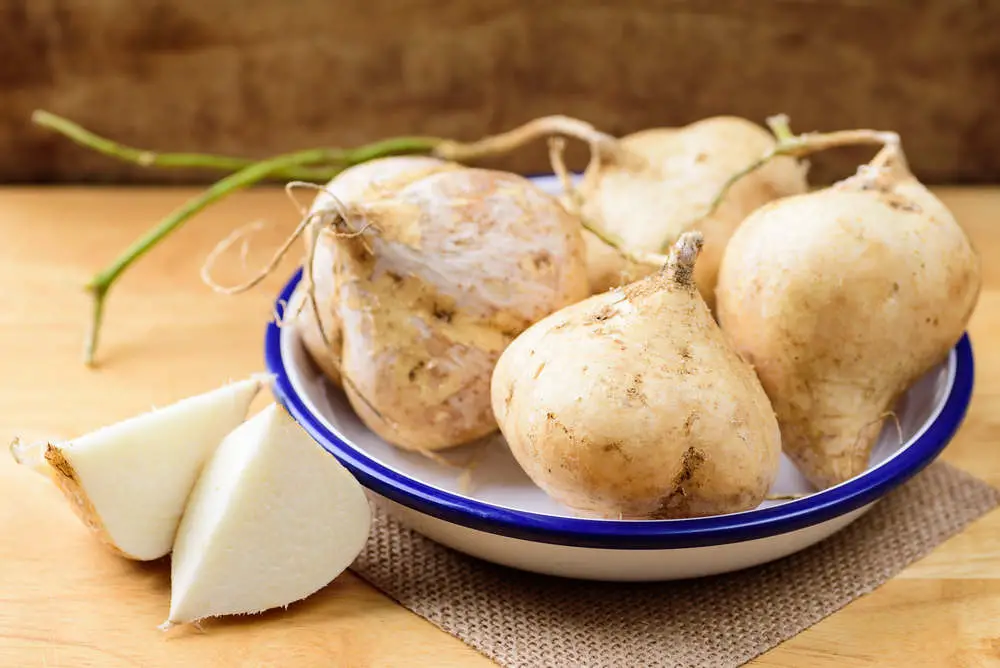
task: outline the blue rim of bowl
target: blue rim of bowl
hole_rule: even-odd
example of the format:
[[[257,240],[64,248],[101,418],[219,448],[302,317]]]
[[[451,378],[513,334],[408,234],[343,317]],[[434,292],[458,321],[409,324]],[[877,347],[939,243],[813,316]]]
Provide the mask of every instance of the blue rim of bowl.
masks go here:
[[[626,521],[576,518],[540,514],[497,506],[436,488],[388,467],[334,434],[312,410],[293,386],[282,353],[280,326],[272,319],[265,335],[265,359],[268,370],[275,376],[273,391],[276,398],[313,438],[340,461],[365,487],[389,500],[438,519],[480,531],[530,541],[582,547],[612,549],[668,549],[724,544],[760,539],[822,523],[876,501],[892,488],[899,486],[932,462],[949,442],[964,419],[971,397],[974,379],[974,361],[970,339],[965,333],[955,348],[956,362],[953,383],[938,415],[910,445],[884,463],[843,484],[794,501],[767,508],[726,515],[689,519]],[[275,306],[279,321],[302,273],[300,268],[286,284]]]

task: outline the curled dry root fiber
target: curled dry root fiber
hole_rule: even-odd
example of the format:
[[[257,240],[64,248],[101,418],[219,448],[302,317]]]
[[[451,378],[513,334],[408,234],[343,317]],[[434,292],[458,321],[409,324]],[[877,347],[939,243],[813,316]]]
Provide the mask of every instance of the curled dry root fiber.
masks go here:
[[[281,244],[264,267],[246,281],[233,285],[223,285],[212,277],[212,271],[218,259],[238,241],[243,242],[241,257],[245,256],[245,247],[248,235],[261,229],[261,224],[257,222],[240,227],[217,244],[206,258],[201,269],[201,279],[215,291],[227,295],[235,295],[252,289],[274,271],[293,245],[308,230],[312,231],[307,237],[307,255],[303,270],[306,294],[322,339],[327,347],[331,347],[332,343],[324,328],[315,291],[313,268],[316,249],[320,233],[328,233],[340,238],[359,238],[369,254],[374,252],[370,245],[363,239],[363,235],[371,229],[378,230],[374,225],[366,221],[356,227],[354,221],[359,218],[364,219],[364,211],[359,207],[347,206],[327,188],[307,182],[293,181],[286,185],[285,192],[300,211],[301,219],[295,229]],[[377,418],[396,429],[396,424],[381,413],[343,370],[339,356],[334,355],[331,360],[344,382]],[[298,187],[315,190],[326,194],[330,199],[330,205],[310,212],[294,198],[294,189]],[[298,314],[278,313],[276,308],[275,320],[279,327],[287,323],[289,318]]]
[[[365,219],[364,207],[347,206],[327,188],[310,183],[297,181],[287,184],[285,192],[299,210],[301,218],[295,229],[282,243],[267,264],[248,280],[235,285],[222,285],[212,277],[212,270],[219,258],[237,243],[241,242],[241,258],[245,257],[248,237],[262,228],[261,223],[255,222],[238,228],[216,245],[206,258],[201,270],[201,278],[214,290],[222,294],[233,295],[248,291],[273,272],[295,242],[308,230],[313,232],[307,236],[307,252],[303,270],[305,292],[321,337],[328,348],[333,345],[323,326],[315,293],[315,284],[312,270],[320,232],[347,239],[358,239],[368,253],[374,254],[374,250],[363,237],[370,230],[379,231],[377,226]],[[419,449],[413,451],[445,467],[461,470],[458,483],[461,490],[466,491],[472,486],[471,474],[484,456],[488,443],[484,441],[473,455],[463,462],[457,463],[434,451]],[[344,371],[338,355],[334,355],[330,360],[345,383],[376,417],[394,428],[399,428],[396,423],[381,413]],[[330,205],[311,212],[294,197],[294,188],[305,188],[323,193],[330,197]],[[283,301],[279,302],[281,309],[275,308],[274,316],[276,324],[281,327],[292,320],[306,304],[306,300],[301,300],[295,313],[287,313],[289,304]],[[363,221],[359,226],[354,223],[358,218]]]
[[[548,140],[550,161],[553,171],[559,180],[568,200],[568,210],[579,220],[582,227],[592,233],[603,243],[615,250],[626,260],[638,264],[663,267],[667,261],[667,255],[630,250],[624,242],[597,222],[590,219],[583,213],[584,203],[583,196],[573,184],[563,158],[565,147],[565,140],[560,137],[553,137]],[[595,178],[601,166],[601,153],[597,145],[591,144],[591,158],[584,172],[583,179],[585,183]]]

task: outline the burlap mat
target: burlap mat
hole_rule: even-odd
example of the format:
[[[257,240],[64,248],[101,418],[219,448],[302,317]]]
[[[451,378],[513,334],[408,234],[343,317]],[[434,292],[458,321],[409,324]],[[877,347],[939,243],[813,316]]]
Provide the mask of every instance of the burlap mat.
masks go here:
[[[650,584],[596,583],[542,576],[490,564],[449,550],[407,529],[383,515],[378,514],[368,546],[351,569],[404,606],[506,667],[728,667],[741,665],[805,629],[883,583],[975,519],[1000,504],[1000,491],[944,463],[936,463],[882,500],[869,513],[819,545],[776,562],[735,573],[695,580]]]

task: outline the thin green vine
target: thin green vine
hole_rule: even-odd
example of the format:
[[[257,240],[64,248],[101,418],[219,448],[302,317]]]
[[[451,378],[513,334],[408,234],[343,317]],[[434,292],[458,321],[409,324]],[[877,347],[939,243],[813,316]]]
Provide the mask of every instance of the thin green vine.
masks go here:
[[[187,168],[201,168],[226,172],[234,172],[257,163],[253,159],[198,153],[162,153],[128,146],[98,135],[74,122],[45,110],[35,110],[30,118],[34,124],[56,132],[78,144],[101,154],[144,167]],[[326,181],[334,177],[343,167],[322,167],[318,168],[294,167],[274,172],[268,176],[281,179],[310,180]]]
[[[788,117],[782,114],[769,117],[766,121],[776,140],[775,144],[759,158],[748,166],[729,177],[723,184],[699,220],[713,215],[729,191],[739,180],[761,168],[775,158],[781,156],[801,158],[813,153],[831,148],[850,145],[863,144],[899,145],[899,134],[892,132],[866,129],[835,131],[827,133],[811,132],[798,135],[793,134],[789,126]]]
[[[85,286],[93,298],[91,318],[84,346],[84,363],[94,365],[108,293],[115,283],[132,264],[187,221],[207,207],[226,196],[270,178],[328,181],[345,168],[384,156],[431,153],[443,140],[431,137],[400,137],[383,140],[352,149],[328,148],[309,149],[255,161],[233,157],[193,153],[158,153],[126,146],[98,135],[66,119],[40,109],[32,114],[33,122],[63,135],[80,144],[105,155],[142,166],[206,168],[232,172],[164,217],[159,223],[135,241],[107,266],[92,277]]]

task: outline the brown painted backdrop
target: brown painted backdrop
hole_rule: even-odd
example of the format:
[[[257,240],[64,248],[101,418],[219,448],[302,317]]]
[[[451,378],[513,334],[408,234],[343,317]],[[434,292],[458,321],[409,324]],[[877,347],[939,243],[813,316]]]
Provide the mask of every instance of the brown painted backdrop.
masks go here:
[[[155,181],[205,179],[204,173],[145,171],[93,155],[28,124],[31,109],[42,106],[126,142],[167,150],[202,150],[259,156],[317,145],[352,145],[396,134],[426,134],[473,138],[549,112],[577,115],[616,135],[648,126],[681,124],[709,115],[733,112],[761,122],[769,113],[788,112],[797,130],[865,126],[898,130],[917,174],[929,182],[1000,182],[1000,1],[808,0],[541,1],[491,0],[297,0],[0,0],[0,181]],[[816,161],[815,177],[824,179],[847,174],[865,154],[840,150]],[[493,164],[523,172],[547,168],[544,147],[536,146]]]

